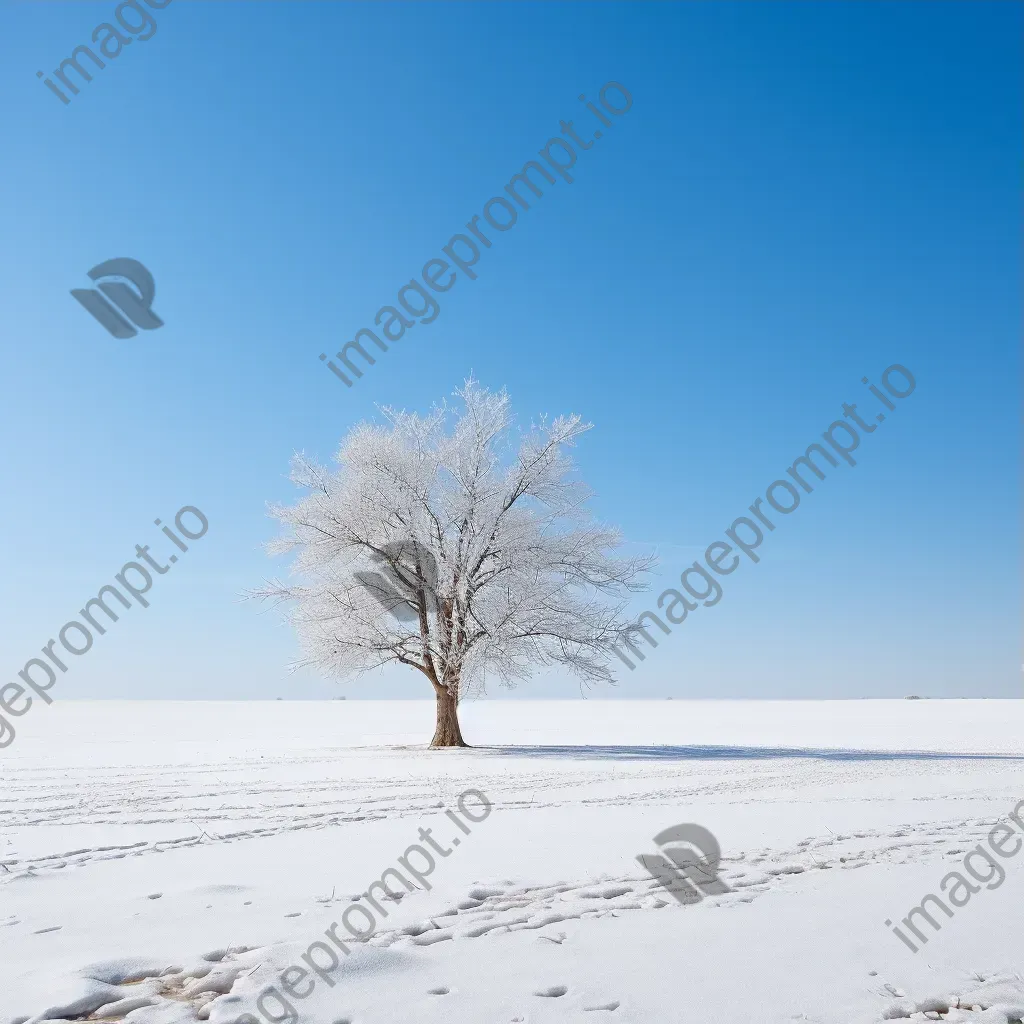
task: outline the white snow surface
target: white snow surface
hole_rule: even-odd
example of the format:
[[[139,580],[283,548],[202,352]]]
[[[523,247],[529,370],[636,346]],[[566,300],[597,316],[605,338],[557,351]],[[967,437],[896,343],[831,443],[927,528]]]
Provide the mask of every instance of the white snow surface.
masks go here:
[[[791,1022],[865,1024],[896,1019],[998,1024],[1024,1019],[1024,850],[1000,860],[1004,882],[974,882],[977,891],[913,953],[883,922],[902,920],[1024,801],[1024,700],[719,701],[478,701],[460,709],[469,750],[430,751],[432,701],[327,702],[54,702],[0,757],[0,1023],[95,1020],[148,1024],[253,1024],[507,1024],[609,1024]],[[639,866],[637,855],[655,853],[654,834],[684,821],[710,828],[722,847],[720,875],[731,890],[683,906]],[[329,946],[325,933],[414,842],[423,826],[444,849],[425,885],[381,905],[387,912],[367,942],[336,929],[351,952]],[[445,813],[470,786],[488,795],[492,812],[463,835]],[[311,975],[301,957],[317,939],[339,962],[316,949],[323,976]],[[282,992],[282,970],[305,967],[286,976],[303,999]]]

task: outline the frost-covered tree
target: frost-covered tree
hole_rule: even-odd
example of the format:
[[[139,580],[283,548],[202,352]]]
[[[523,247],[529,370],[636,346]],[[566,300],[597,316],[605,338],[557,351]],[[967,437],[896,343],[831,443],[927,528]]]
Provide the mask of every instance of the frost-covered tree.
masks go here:
[[[436,697],[436,729],[431,746],[465,746],[456,713],[461,696],[481,691],[488,675],[511,687],[538,666],[562,665],[585,682],[612,681],[607,660],[630,624],[622,617],[628,593],[644,588],[639,578],[652,567],[653,557],[620,558],[610,553],[621,544],[617,530],[595,523],[585,506],[591,493],[576,477],[568,451],[589,427],[575,414],[517,429],[506,392],[491,393],[471,379],[458,391],[456,408],[443,404],[424,416],[383,408],[384,424],[360,423],[341,442],[334,471],[296,454],[290,478],[309,493],[295,505],[270,510],[283,526],[282,537],[267,547],[271,553],[297,552],[291,573],[299,582],[270,581],[256,596],[282,601],[298,634],[302,658],[296,663],[342,678],[394,662],[413,667],[428,678]]]

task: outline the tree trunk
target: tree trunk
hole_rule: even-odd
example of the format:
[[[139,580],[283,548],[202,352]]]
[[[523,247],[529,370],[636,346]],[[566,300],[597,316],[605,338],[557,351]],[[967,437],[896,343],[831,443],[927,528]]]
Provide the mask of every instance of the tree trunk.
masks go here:
[[[449,747],[464,747],[468,746],[463,739],[458,721],[457,698],[450,693],[446,687],[436,688],[436,730],[430,745],[432,748]]]

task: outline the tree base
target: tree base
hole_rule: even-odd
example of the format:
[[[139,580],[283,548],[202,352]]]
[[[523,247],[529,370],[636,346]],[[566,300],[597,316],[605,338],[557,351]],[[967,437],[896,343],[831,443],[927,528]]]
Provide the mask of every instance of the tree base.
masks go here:
[[[430,744],[430,748],[468,747],[462,736],[458,719],[457,700],[446,690],[437,693],[436,714],[436,725],[435,732]]]

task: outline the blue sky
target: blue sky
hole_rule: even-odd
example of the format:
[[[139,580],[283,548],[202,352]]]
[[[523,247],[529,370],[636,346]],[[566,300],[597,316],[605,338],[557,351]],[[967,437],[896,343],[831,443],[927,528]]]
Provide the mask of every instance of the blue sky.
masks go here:
[[[0,519],[4,598],[0,634],[10,679],[144,543],[161,559],[172,550],[152,521],[198,505],[211,527],[153,588],[149,609],[132,609],[60,680],[59,697],[430,696],[422,677],[400,670],[345,686],[285,670],[296,649],[289,629],[238,596],[286,567],[260,550],[275,533],[265,505],[297,496],[285,475],[294,449],[328,459],[346,430],[384,404],[425,409],[473,373],[490,387],[507,387],[521,416],[576,411],[596,424],[577,453],[599,517],[618,524],[638,551],[657,543],[663,570],[642,610],[853,402],[880,409],[861,382],[897,362],[913,370],[918,387],[860,447],[856,468],[840,467],[763,543],[761,560],[724,579],[724,600],[687,621],[609,695],[628,697],[1020,696],[1020,326],[1021,6],[1010,4],[216,3],[176,0],[153,15],[158,31],[129,45],[65,106],[39,81],[114,15],[114,2],[6,4],[3,19],[14,48],[0,70],[5,112],[2,207],[5,493]],[[433,324],[416,326],[349,390],[318,362],[361,329],[569,119],[586,139],[598,124],[577,96],[593,101],[607,81],[623,83],[634,100],[571,169],[479,258],[476,281],[458,280]],[[162,329],[113,340],[70,296],[95,264],[124,255],[152,271]],[[572,697],[578,684],[543,675],[519,693]]]

